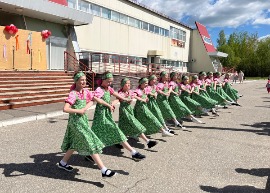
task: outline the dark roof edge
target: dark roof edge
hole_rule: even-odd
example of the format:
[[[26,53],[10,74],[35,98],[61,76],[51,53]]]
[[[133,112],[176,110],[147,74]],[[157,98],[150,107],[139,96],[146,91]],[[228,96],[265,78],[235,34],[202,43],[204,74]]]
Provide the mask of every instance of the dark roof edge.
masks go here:
[[[177,21],[177,20],[166,15],[165,14],[151,8],[143,4],[139,3],[135,0],[125,0],[127,1],[138,6],[154,13],[165,18],[183,26],[192,30],[193,30],[193,28],[181,22]]]

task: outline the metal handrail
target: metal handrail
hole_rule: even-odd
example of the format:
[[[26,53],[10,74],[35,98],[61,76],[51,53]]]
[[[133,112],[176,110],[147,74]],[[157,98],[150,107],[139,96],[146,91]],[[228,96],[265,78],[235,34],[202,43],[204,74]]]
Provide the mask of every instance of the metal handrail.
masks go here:
[[[74,56],[70,54],[70,53],[65,51],[64,54],[64,70],[66,73],[72,71],[74,74],[79,71],[83,71],[85,73],[86,77],[87,83],[89,86],[90,90],[94,90],[94,80],[95,74],[87,65],[80,61]]]

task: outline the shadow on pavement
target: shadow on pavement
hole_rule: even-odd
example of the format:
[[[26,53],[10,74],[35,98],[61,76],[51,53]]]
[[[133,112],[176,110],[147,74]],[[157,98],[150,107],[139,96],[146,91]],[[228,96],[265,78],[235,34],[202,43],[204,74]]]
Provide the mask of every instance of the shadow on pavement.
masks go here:
[[[232,185],[222,188],[218,188],[210,186],[200,186],[201,190],[206,191],[204,192],[219,193],[267,193],[267,192],[261,189],[258,189],[252,186],[241,186]]]
[[[250,125],[246,124],[242,124],[240,125],[251,127],[258,128],[256,129],[242,129],[232,128],[228,128],[222,127],[224,128],[216,127],[212,127],[194,126],[186,126],[187,128],[206,129],[212,130],[230,131],[245,132],[249,132],[254,133],[260,135],[266,135],[270,136],[270,122],[260,122]]]
[[[230,185],[222,188],[218,188],[210,186],[200,186],[201,190],[206,191],[204,192],[223,193],[269,193],[270,191],[270,168],[266,168],[250,169],[246,169],[238,168],[234,170],[239,173],[248,174],[255,176],[262,177],[268,177],[267,180],[266,184],[265,189],[259,189],[253,186],[244,186]]]
[[[104,184],[98,182],[85,180],[76,178],[77,175],[81,175],[77,172],[80,170],[76,169],[75,169],[71,172],[66,172],[68,171],[61,170],[57,167],[56,163],[58,163],[61,159],[63,155],[59,153],[52,153],[48,154],[40,154],[29,156],[34,159],[34,163],[18,163],[0,164],[0,168],[4,169],[3,173],[5,177],[15,177],[19,176],[28,175],[40,176],[42,177],[55,179],[72,181],[86,183],[91,184],[100,188],[104,188]],[[83,162],[75,162],[80,164],[77,164],[73,164],[78,166],[79,165],[85,167],[87,167],[87,161],[83,164],[81,164]],[[74,155],[73,157],[77,157],[77,161],[79,159],[78,157]],[[71,160],[69,163],[72,165]]]

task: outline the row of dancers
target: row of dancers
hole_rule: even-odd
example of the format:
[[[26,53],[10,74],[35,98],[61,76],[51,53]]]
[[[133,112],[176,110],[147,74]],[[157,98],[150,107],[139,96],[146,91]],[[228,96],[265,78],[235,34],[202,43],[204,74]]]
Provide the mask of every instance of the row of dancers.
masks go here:
[[[220,81],[220,73],[215,73],[215,78],[212,72],[207,73],[201,72],[197,75],[192,76],[190,83],[188,77],[183,75],[181,83],[178,83],[179,76],[175,71],[169,74],[163,70],[160,74],[159,81],[155,75],[140,79],[136,90],[130,90],[130,81],[127,77],[121,80],[121,89],[117,92],[111,87],[113,80],[113,74],[109,72],[105,72],[102,76],[101,84],[93,93],[86,88],[86,77],[83,72],[79,72],[74,75],[74,83],[64,105],[63,111],[69,114],[68,124],[61,148],[65,154],[61,161],[58,163],[58,167],[67,171],[72,171],[73,167],[67,164],[70,157],[76,151],[90,161],[95,162],[101,171],[103,177],[110,177],[115,176],[116,172],[107,168],[102,161],[99,155],[105,146],[119,145],[129,151],[133,159],[139,160],[143,160],[146,156],[140,153],[128,143],[127,137],[139,137],[144,141],[149,149],[158,144],[155,140],[151,140],[146,136],[157,133],[161,133],[163,137],[173,137],[175,132],[167,126],[167,121],[170,120],[174,122],[174,129],[179,129],[184,128],[182,119],[186,118],[198,124],[204,123],[197,116],[213,114],[218,117],[217,108],[224,107],[228,105],[239,105],[237,102],[239,95],[237,91],[230,86],[228,76],[225,77],[224,82]],[[90,128],[86,112],[89,107],[93,105],[93,101],[97,102],[95,110],[92,127]],[[119,111],[119,123],[116,124],[112,116],[117,102],[120,102]],[[117,100],[111,101],[111,96],[115,96]],[[131,104],[133,100],[137,100],[135,106]]]

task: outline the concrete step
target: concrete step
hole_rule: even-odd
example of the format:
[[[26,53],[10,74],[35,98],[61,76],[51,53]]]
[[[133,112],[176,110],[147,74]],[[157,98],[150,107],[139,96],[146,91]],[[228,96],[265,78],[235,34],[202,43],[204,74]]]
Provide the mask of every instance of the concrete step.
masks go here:
[[[61,79],[64,77],[62,76],[31,76],[33,77],[28,76],[18,75],[19,76],[14,76],[13,75],[12,80],[53,80],[58,81],[56,80]],[[1,77],[0,76],[0,81],[4,81],[7,80],[7,77],[3,77],[5,76]],[[66,79],[68,79],[67,77]]]
[[[68,92],[66,93],[54,94],[38,95],[29,96],[17,97],[1,98],[0,99],[0,104],[5,104],[17,102],[32,101],[34,101],[46,99],[62,98],[66,98],[68,96]]]
[[[39,86],[29,87],[31,88],[27,87],[18,87],[6,88],[2,88],[0,89],[0,93],[5,93],[19,91],[17,92],[22,91],[36,91],[49,90],[66,89],[68,91],[71,85],[58,85],[57,87],[49,85],[47,86]]]
[[[0,98],[4,98],[19,97],[29,96],[40,95],[46,95],[57,94],[61,94],[68,93],[69,91],[69,89],[56,89],[54,90],[47,90],[27,91],[29,90],[24,91],[14,92],[10,92],[0,93]]]
[[[4,80],[0,81],[0,85],[4,84],[5,85],[10,85],[15,84],[19,85],[24,84],[30,85],[34,83],[36,84],[51,83],[59,82],[60,83],[67,83],[72,84],[73,82],[73,80],[69,78],[65,79],[57,79],[57,82],[55,79],[49,80],[43,80],[37,79],[33,81],[34,80],[19,80],[21,81],[15,80]]]
[[[61,98],[44,99],[40,100],[27,101],[21,102],[17,102],[5,104],[0,104],[0,110],[4,110],[17,108],[31,106],[41,105],[48,104],[52,103],[63,102],[64,105],[65,96]]]
[[[0,82],[0,88],[9,88],[24,87],[28,87],[26,88],[31,89],[32,87],[45,86],[52,86],[57,87],[59,86],[70,85],[71,87],[72,83],[73,82],[61,82],[57,83],[53,82],[44,83],[36,82],[32,82],[27,84],[20,83],[22,84],[1,84]]]

